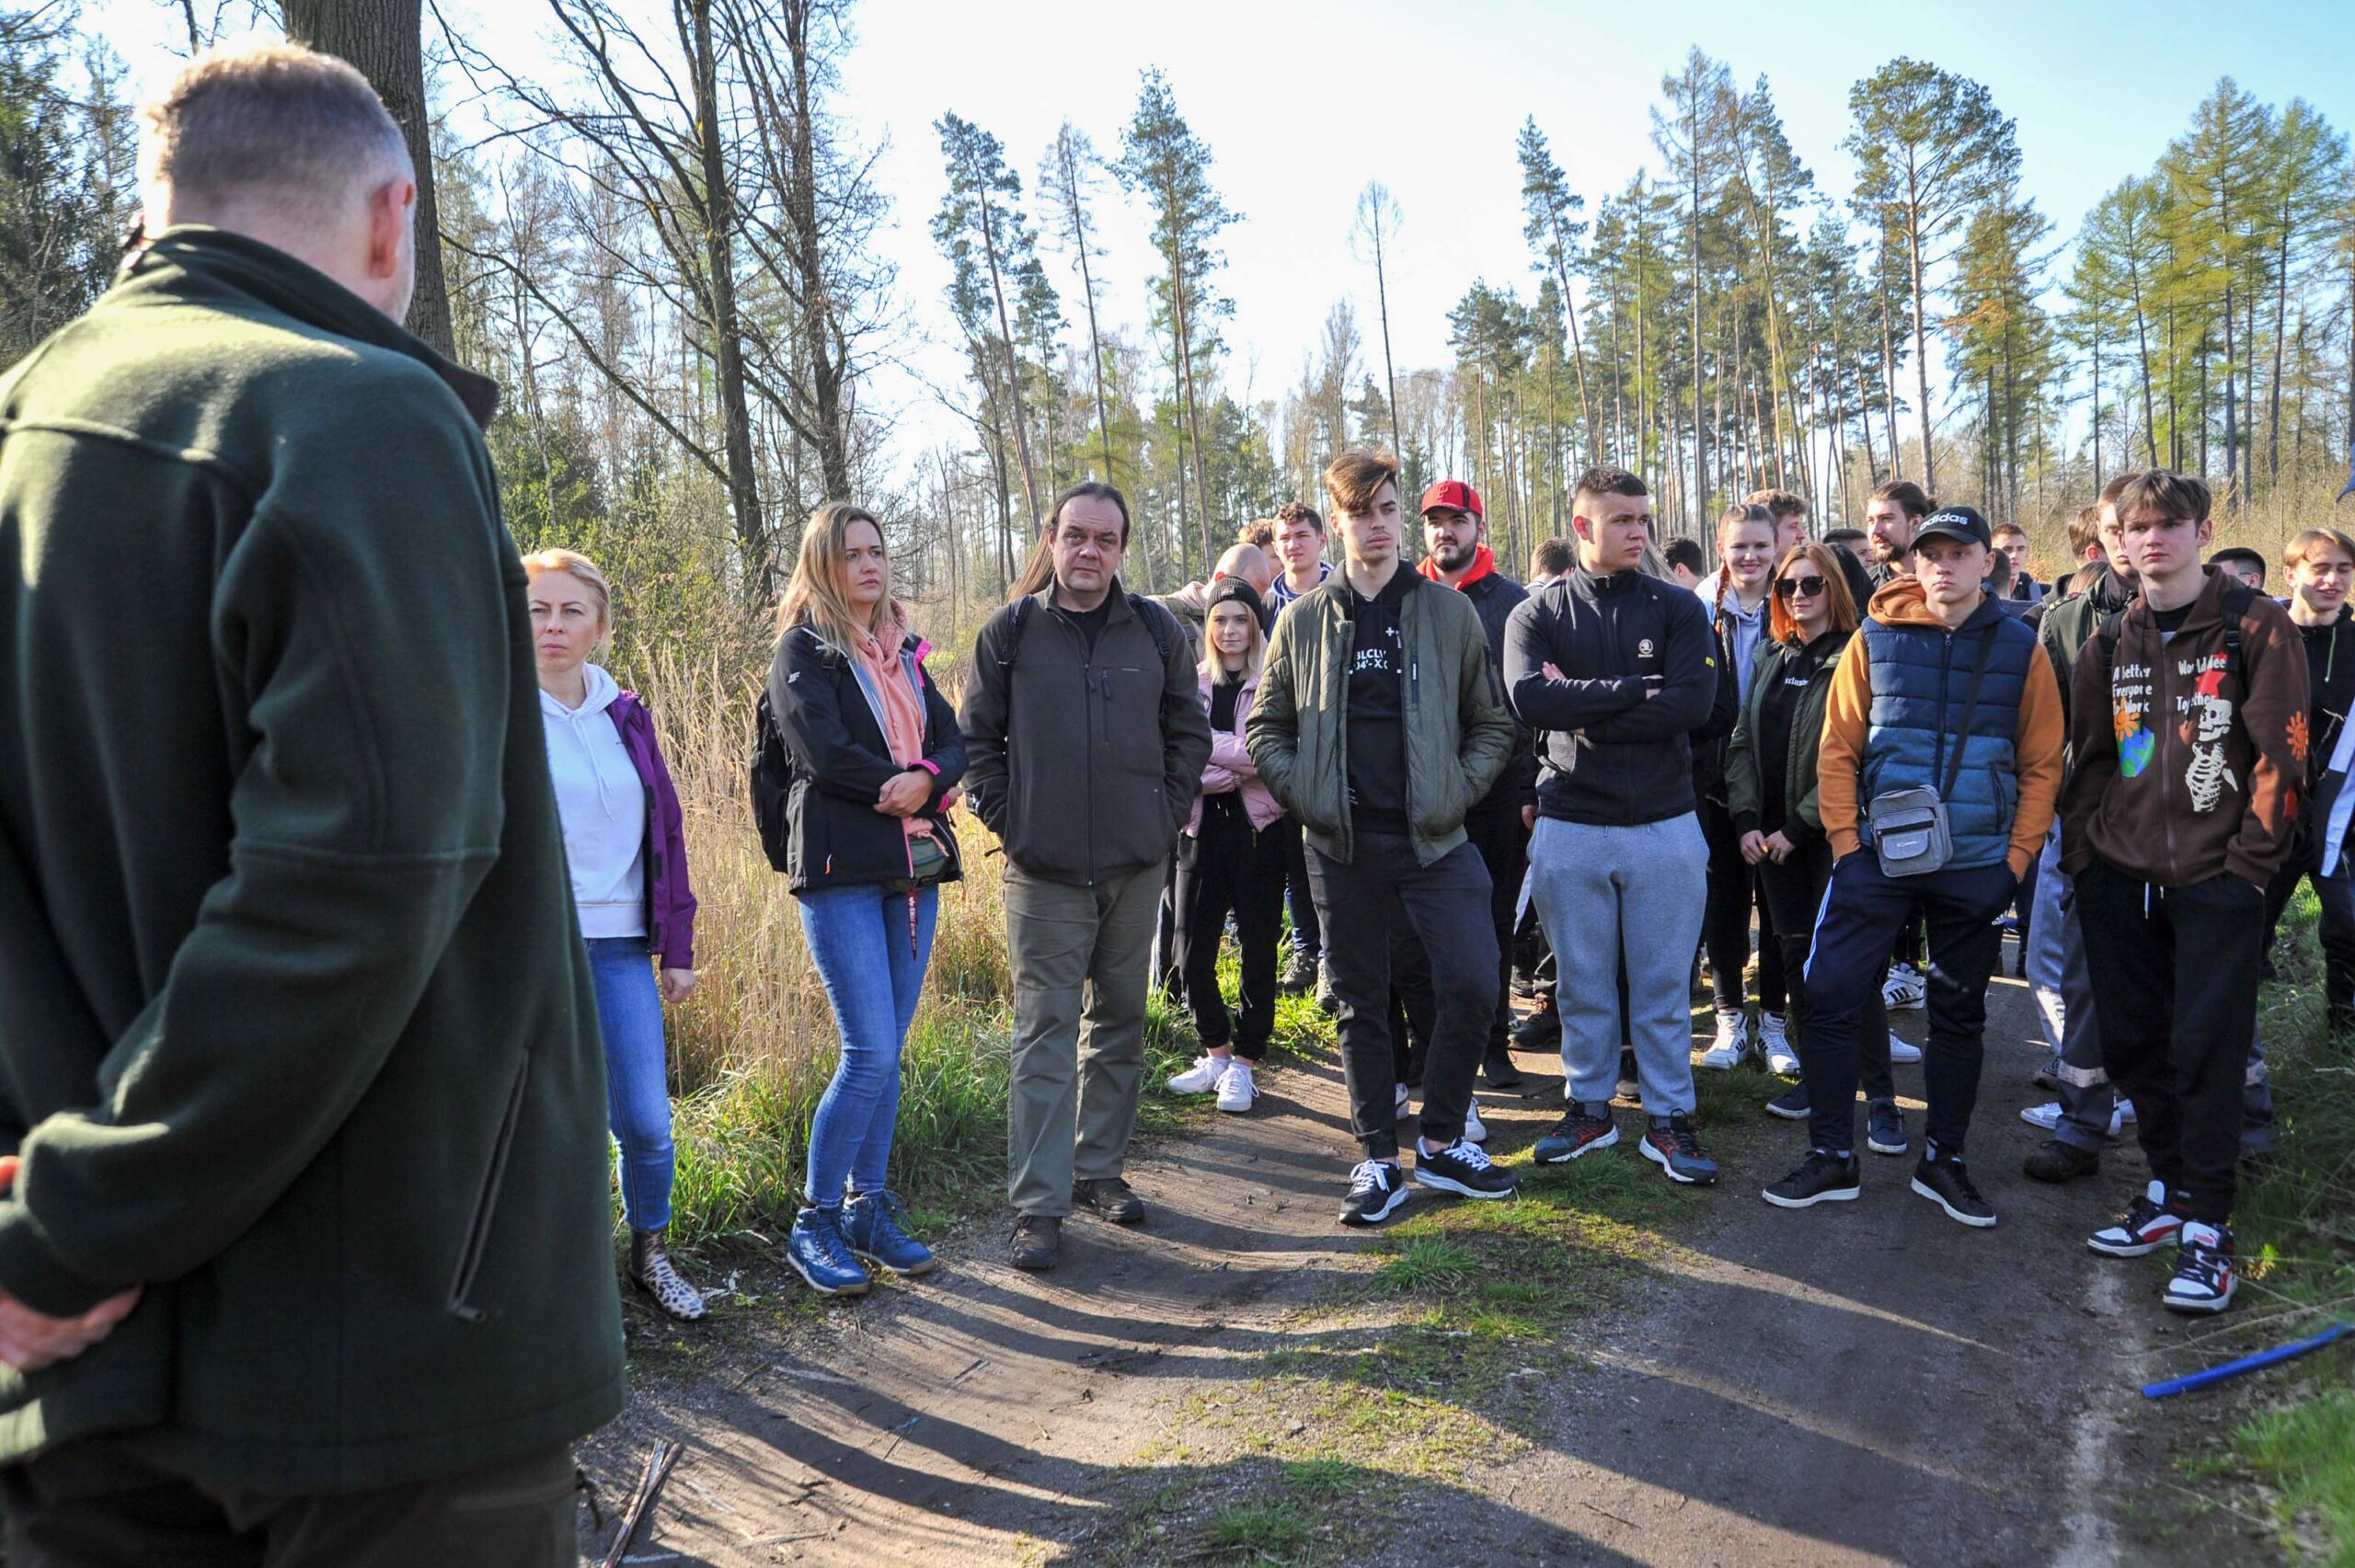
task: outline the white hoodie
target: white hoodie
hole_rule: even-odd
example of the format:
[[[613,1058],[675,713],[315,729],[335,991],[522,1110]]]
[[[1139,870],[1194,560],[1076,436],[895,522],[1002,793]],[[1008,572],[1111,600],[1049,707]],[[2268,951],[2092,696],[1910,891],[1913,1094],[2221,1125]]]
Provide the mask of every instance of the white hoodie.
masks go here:
[[[616,682],[602,668],[588,663],[582,669],[588,695],[579,709],[570,709],[543,689],[540,698],[548,758],[582,935],[590,939],[647,935],[644,846],[648,817],[646,792],[607,709],[620,692]]]

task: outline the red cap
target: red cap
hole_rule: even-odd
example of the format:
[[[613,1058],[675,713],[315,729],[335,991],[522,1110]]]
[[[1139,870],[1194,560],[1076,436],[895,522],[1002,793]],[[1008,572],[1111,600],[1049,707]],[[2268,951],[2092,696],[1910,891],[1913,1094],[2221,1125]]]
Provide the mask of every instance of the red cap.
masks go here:
[[[1435,508],[1446,508],[1466,512],[1476,518],[1486,518],[1478,493],[1470,485],[1459,480],[1448,479],[1437,482],[1429,486],[1422,495],[1419,509],[1419,513],[1427,513]]]

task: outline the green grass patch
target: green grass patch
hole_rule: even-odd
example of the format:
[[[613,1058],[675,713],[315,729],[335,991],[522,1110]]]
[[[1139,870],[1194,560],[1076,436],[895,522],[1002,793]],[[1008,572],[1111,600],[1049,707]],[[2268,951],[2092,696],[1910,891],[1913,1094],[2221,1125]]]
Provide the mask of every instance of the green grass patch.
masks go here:
[[[1310,1561],[1317,1532],[1315,1517],[1286,1500],[1235,1504],[1216,1511],[1201,1526],[1199,1557],[1216,1562],[1249,1564],[1292,1564]]]

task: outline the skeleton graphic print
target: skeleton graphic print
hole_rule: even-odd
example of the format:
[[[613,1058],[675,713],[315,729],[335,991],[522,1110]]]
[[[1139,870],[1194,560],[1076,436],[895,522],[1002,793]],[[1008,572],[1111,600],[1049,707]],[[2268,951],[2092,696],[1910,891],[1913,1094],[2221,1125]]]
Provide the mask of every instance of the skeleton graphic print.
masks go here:
[[[2205,814],[2215,809],[2227,784],[2237,793],[2241,784],[2227,764],[2223,743],[2233,725],[2234,704],[2222,692],[2225,673],[2223,655],[2213,655],[2200,660],[2184,662],[2178,672],[2196,676],[2192,695],[2185,701],[2191,725],[2191,760],[2184,775],[2194,811]]]

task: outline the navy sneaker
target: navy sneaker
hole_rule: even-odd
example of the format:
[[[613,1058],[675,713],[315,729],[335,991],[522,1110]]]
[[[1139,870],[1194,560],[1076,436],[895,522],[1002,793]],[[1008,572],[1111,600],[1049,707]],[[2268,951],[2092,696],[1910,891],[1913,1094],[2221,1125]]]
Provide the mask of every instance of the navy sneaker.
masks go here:
[[[1901,1156],[1908,1150],[1909,1140],[1902,1111],[1891,1099],[1878,1099],[1868,1103],[1867,1147],[1875,1153],[1890,1156]]]
[[[1684,1185],[1713,1185],[1718,1177],[1717,1165],[1703,1154],[1687,1116],[1681,1114],[1651,1117],[1646,1133],[1638,1147],[1643,1156],[1658,1164],[1671,1180]]]
[[[2125,1213],[2118,1220],[2093,1234],[2086,1242],[2089,1249],[2105,1255],[2126,1258],[2148,1255],[2170,1239],[2177,1239],[2188,1218],[2181,1199],[2170,1197],[2164,1183],[2154,1178],[2137,1194]]]
[[[1787,1208],[1803,1208],[1825,1201],[1852,1201],[1860,1195],[1860,1163],[1853,1153],[1844,1157],[1815,1148],[1797,1170],[1763,1190],[1763,1196],[1769,1204]]]
[[[842,1230],[842,1211],[805,1207],[798,1211],[786,1242],[787,1260],[814,1292],[830,1296],[862,1296],[870,1287],[870,1278],[847,1248]]]
[[[930,1272],[936,1263],[932,1251],[907,1234],[902,1224],[904,1212],[897,1197],[886,1190],[853,1196],[844,1206],[841,1229],[846,1245],[854,1254],[905,1277]]]
[[[2222,1312],[2229,1308],[2235,1288],[2234,1243],[2229,1228],[2190,1219],[2181,1227],[2177,1267],[2163,1293],[2163,1305],[2173,1311],[2200,1314]]]
[[[1959,1155],[1938,1151],[1933,1143],[1919,1162],[1911,1184],[1913,1192],[1936,1202],[1951,1219],[1972,1228],[1989,1228],[1998,1222],[1995,1212],[1975,1187]]]
[[[1619,1136],[1607,1106],[1589,1106],[1573,1103],[1563,1119],[1533,1149],[1533,1159],[1539,1165],[1557,1165],[1568,1163],[1592,1150],[1615,1145]]]
[[[1439,1151],[1426,1151],[1418,1147],[1413,1179],[1417,1185],[1476,1199],[1499,1199],[1512,1196],[1517,1191],[1517,1177],[1493,1163],[1481,1146],[1461,1137]]]
[[[1364,1228],[1383,1223],[1407,1199],[1408,1190],[1402,1169],[1393,1161],[1367,1160],[1352,1169],[1350,1190],[1338,1214],[1339,1223]]]
[[[1768,1113],[1780,1118],[1800,1121],[1808,1120],[1811,1116],[1810,1100],[1806,1087],[1804,1083],[1795,1086],[1767,1103],[1764,1108]]]

